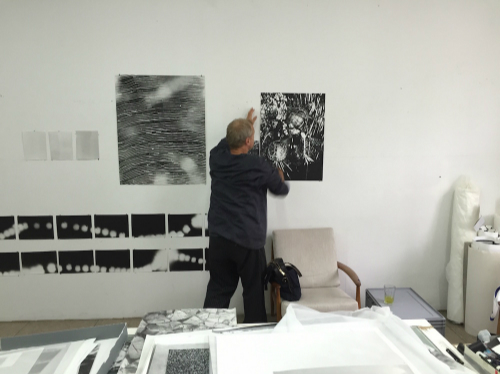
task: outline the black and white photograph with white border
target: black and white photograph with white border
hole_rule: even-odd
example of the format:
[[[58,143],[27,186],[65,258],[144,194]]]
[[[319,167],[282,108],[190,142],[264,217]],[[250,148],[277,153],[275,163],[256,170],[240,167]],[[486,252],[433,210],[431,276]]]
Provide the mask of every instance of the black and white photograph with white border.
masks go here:
[[[13,216],[1,216],[0,219],[0,240],[15,240],[16,238],[15,221],[15,217]]]
[[[202,214],[168,214],[168,229],[170,237],[199,237],[203,235],[204,215]]]
[[[54,239],[53,216],[18,216],[18,231],[20,240],[35,240]]]
[[[24,274],[57,274],[58,272],[57,251],[41,251],[39,252],[21,252],[22,272]]]
[[[204,263],[203,252],[203,248],[190,249],[170,249],[169,254],[169,271],[203,271]]]

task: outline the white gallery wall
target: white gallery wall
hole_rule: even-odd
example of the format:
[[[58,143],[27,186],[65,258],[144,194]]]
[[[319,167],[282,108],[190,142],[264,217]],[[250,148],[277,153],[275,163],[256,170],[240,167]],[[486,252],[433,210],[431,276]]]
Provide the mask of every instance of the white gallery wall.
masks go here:
[[[481,189],[481,214],[493,215],[500,189],[500,3],[492,0],[366,1],[157,1],[26,1],[0,0],[0,216],[158,213],[173,214],[209,212],[210,177],[205,185],[121,186],[119,180],[115,81],[118,74],[147,75],[203,75],[205,79],[207,173],[209,151],[225,134],[225,128],[233,118],[245,116],[250,106],[260,110],[260,92],[326,93],[326,102],[323,182],[292,182],[287,199],[268,198],[268,260],[270,256],[270,233],[276,228],[334,227],[339,260],[354,268],[362,281],[362,304],[365,288],[391,283],[413,288],[433,306],[445,310],[447,297],[445,266],[449,258],[451,210],[454,184],[461,175],[469,175]],[[209,275],[204,271],[189,272],[0,276],[0,320],[63,319],[141,316],[148,311],[202,306]],[[99,161],[24,161],[22,137],[23,131],[45,131],[99,131]],[[163,239],[21,240],[0,240],[0,252],[79,249],[204,248],[208,238],[167,238]],[[231,304],[243,313],[240,288]],[[342,276],[344,289],[354,297],[354,287]]]

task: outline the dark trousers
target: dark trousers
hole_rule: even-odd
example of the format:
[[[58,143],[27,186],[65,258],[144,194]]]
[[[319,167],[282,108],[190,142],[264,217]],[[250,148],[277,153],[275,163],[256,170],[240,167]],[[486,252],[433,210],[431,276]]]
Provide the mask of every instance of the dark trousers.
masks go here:
[[[264,248],[258,249],[248,249],[221,237],[210,237],[208,262],[210,267],[210,279],[207,288],[206,299],[205,297],[204,308],[228,308],[231,299],[238,285],[239,278],[241,278],[243,289],[244,312],[245,314],[244,323],[267,322],[267,317],[265,308],[264,293],[263,274],[266,268],[266,261]]]

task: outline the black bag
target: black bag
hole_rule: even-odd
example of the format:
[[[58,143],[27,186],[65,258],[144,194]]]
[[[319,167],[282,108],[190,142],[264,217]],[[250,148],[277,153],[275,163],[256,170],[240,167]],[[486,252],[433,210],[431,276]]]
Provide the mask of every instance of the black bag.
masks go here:
[[[280,286],[280,294],[282,299],[289,301],[298,301],[301,297],[301,289],[299,279],[302,275],[300,271],[291,263],[284,263],[283,258],[277,258],[270,262],[266,270],[264,280],[265,289],[267,290],[267,284],[270,282],[277,282]]]

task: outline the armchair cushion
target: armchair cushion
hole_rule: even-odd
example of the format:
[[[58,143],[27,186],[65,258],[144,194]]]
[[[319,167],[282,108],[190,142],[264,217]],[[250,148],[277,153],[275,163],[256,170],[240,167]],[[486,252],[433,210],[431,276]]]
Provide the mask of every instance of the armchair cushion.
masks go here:
[[[357,301],[353,299],[341,289],[337,287],[330,287],[326,288],[302,288],[302,296],[299,301],[293,302],[282,300],[281,307],[281,314],[284,315],[288,306],[292,303],[303,305],[322,312],[343,311],[353,311],[358,310],[358,306]]]
[[[285,262],[289,262],[297,266],[302,274],[300,282],[302,288],[325,287],[336,287],[340,286],[340,282],[337,264],[337,258],[334,246],[333,228],[320,228],[318,229],[298,229],[276,230],[273,233],[273,249],[275,258],[281,257]]]

